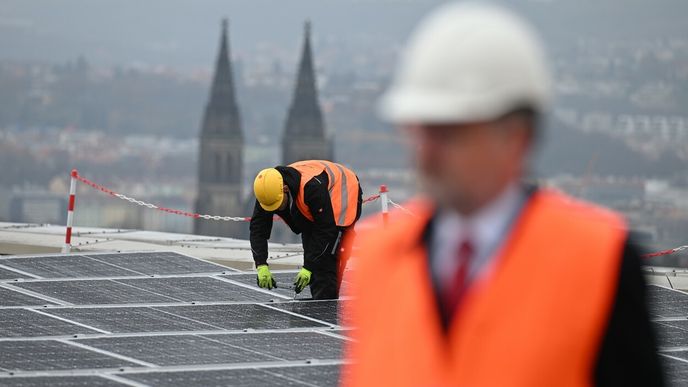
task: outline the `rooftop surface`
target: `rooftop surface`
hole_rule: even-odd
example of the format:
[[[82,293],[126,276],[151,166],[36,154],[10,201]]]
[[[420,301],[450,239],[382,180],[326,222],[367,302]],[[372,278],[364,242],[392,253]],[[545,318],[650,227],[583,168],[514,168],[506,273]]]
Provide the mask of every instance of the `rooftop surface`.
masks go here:
[[[184,386],[188,385],[265,386],[335,386],[343,363],[341,350],[346,338],[346,317],[339,313],[341,301],[312,301],[307,290],[296,298],[290,285],[302,257],[300,245],[271,245],[271,265],[289,268],[275,271],[279,288],[269,291],[256,287],[249,242],[235,239],[138,231],[85,228],[76,229],[72,254],[60,254],[64,228],[55,226],[0,223],[0,253],[33,253],[0,256],[0,385],[21,386],[57,385],[64,386],[108,386],[123,385]],[[672,385],[688,385],[688,293],[678,289],[688,289],[688,270],[646,267],[652,320],[659,337],[660,354]]]

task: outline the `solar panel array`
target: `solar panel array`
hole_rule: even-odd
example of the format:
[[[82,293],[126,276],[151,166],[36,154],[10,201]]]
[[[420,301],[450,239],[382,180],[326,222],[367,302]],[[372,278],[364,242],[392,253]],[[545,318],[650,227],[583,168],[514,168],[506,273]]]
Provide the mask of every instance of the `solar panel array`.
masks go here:
[[[255,283],[255,274],[238,271],[177,253],[165,252],[146,252],[18,257],[0,257],[0,386],[119,386],[124,385],[185,386],[189,385],[218,386],[329,386],[337,384],[342,362],[342,346],[346,339],[345,318],[339,314],[339,302],[296,300],[290,285],[295,272],[275,272],[279,287],[273,291],[259,289]],[[651,285],[648,291],[653,323],[659,335],[660,352],[671,385],[688,385],[688,293]],[[298,298],[310,298],[307,291]]]
[[[338,383],[345,332],[338,322],[338,301],[294,301],[294,291],[285,286],[270,292],[255,286],[255,274],[240,272],[178,253],[162,252],[64,255],[23,257],[0,257],[0,385],[19,386],[94,386],[149,385],[180,386],[194,385],[213,386],[330,386]],[[289,285],[295,275],[291,272],[277,272],[276,277],[279,285]],[[309,297],[307,292],[298,298]]]

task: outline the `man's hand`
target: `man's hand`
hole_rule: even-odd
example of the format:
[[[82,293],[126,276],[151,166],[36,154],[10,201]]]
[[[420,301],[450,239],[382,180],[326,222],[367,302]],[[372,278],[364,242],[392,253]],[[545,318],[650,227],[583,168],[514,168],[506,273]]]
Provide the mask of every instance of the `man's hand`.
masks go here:
[[[298,295],[311,281],[311,272],[303,267],[297,274],[294,280],[295,291]]]
[[[278,287],[270,271],[268,265],[261,265],[257,267],[257,283],[260,288],[270,289]]]

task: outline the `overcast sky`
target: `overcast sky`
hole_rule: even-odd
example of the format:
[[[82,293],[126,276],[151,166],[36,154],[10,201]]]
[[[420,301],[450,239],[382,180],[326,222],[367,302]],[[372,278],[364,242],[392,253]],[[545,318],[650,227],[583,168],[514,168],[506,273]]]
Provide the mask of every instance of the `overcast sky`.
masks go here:
[[[166,64],[180,67],[209,66],[215,57],[220,20],[224,16],[230,17],[233,52],[239,56],[265,42],[298,52],[304,18],[313,19],[316,41],[336,41],[354,49],[369,50],[376,45],[400,43],[421,15],[441,1],[434,0],[0,0],[0,59],[27,61],[35,60],[60,63],[83,55],[95,64]],[[688,10],[688,1],[680,0],[514,0],[505,2],[514,5],[540,28],[551,45],[559,45],[578,36],[598,36],[602,39],[616,39],[644,37],[688,36],[688,24],[685,20]]]

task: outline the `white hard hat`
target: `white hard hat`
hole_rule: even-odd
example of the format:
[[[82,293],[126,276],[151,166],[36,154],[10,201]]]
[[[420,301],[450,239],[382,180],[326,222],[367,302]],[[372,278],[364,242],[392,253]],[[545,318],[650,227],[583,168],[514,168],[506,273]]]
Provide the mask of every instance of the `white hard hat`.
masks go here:
[[[397,123],[455,123],[489,121],[518,108],[530,108],[539,112],[546,106],[550,97],[550,76],[542,46],[534,33],[524,21],[505,9],[492,5],[473,3],[451,3],[437,9],[422,21],[409,41],[391,87],[382,98],[379,111],[384,119]]]

